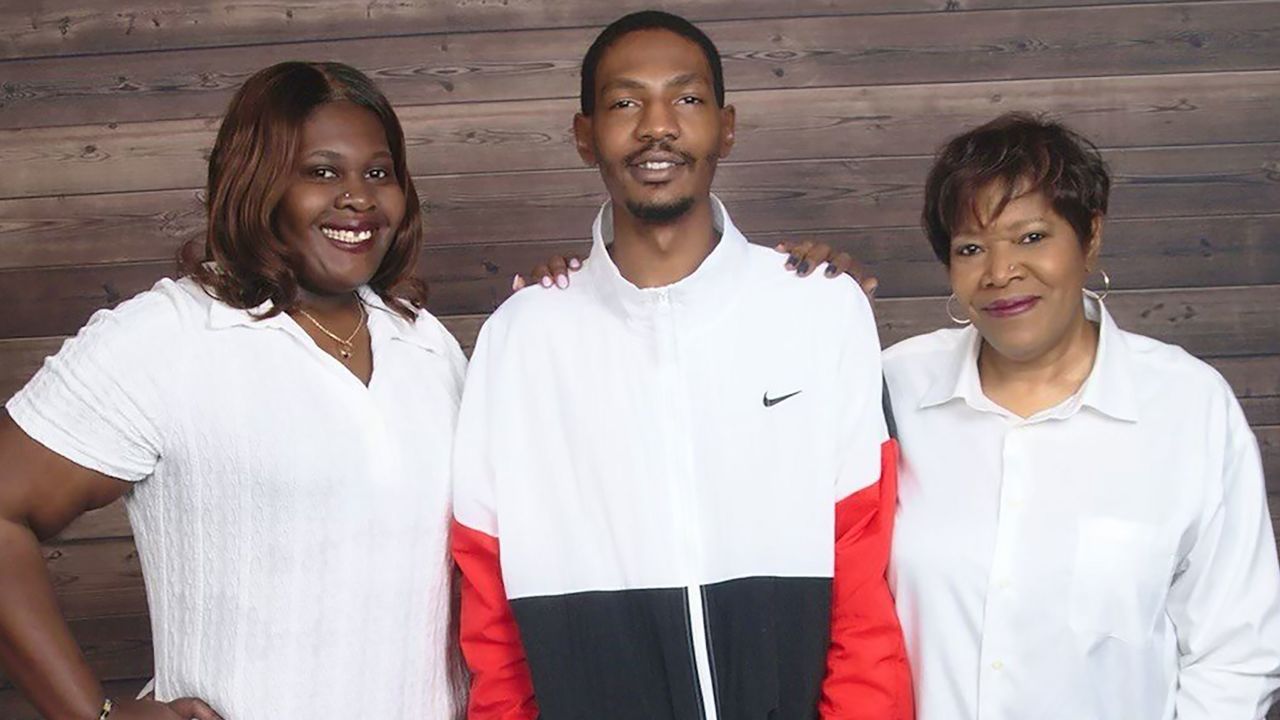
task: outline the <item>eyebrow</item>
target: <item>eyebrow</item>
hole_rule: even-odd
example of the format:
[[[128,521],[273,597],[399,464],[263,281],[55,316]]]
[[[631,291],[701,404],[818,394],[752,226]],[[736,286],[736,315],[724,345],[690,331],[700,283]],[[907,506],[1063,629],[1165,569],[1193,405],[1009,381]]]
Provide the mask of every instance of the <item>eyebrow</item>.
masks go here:
[[[307,158],[320,157],[332,161],[339,161],[346,158],[343,154],[335,151],[321,149],[310,152],[306,156]],[[389,150],[379,150],[373,154],[372,158],[391,158],[392,156]]]
[[[632,78],[623,77],[611,80],[602,86],[601,93],[616,89],[639,90],[646,88],[646,84]],[[701,72],[690,72],[672,77],[665,82],[664,86],[668,88],[685,86],[699,82],[708,82]]]
[[[1048,221],[1043,217],[1038,216],[1014,223],[1008,226],[1008,229],[1012,230],[1021,228],[1040,223],[1047,224]],[[975,234],[967,229],[954,232],[951,239],[953,243],[962,240]]]

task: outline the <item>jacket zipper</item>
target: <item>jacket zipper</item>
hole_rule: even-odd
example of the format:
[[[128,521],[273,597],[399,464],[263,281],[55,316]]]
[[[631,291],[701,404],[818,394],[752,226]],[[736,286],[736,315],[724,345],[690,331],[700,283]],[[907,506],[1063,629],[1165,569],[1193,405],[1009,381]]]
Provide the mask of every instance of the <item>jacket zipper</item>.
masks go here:
[[[678,379],[678,355],[669,295],[666,291],[659,291],[658,300],[664,359],[663,368],[668,417],[677,422],[665,423],[669,440],[678,450],[671,459],[676,463],[672,470],[674,510],[681,519],[681,531],[689,552],[685,557],[701,558],[694,523],[697,517],[696,492],[689,484],[692,480],[688,446],[690,434],[688,406]],[[706,621],[704,600],[700,583],[693,582],[685,586],[685,607],[695,676],[694,682],[702,720],[718,720],[718,713],[713,671],[710,659],[710,637]]]

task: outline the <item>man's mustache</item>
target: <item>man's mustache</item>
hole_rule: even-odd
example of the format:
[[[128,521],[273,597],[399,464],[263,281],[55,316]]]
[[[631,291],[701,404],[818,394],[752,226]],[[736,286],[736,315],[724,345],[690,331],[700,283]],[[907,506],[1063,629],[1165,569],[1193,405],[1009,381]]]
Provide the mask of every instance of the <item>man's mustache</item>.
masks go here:
[[[676,155],[680,157],[685,164],[692,165],[696,162],[696,158],[692,155],[675,147],[668,141],[658,141],[652,143],[637,151],[627,156],[624,161],[628,166],[636,163],[638,159],[648,153],[657,151]]]

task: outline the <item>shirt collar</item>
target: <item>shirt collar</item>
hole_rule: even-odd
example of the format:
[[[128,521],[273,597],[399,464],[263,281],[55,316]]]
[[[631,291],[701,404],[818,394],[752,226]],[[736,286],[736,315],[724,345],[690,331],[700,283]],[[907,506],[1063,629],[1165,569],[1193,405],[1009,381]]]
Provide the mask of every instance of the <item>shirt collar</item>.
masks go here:
[[[367,309],[370,334],[375,341],[384,338],[403,341],[436,353],[443,353],[445,349],[443,340],[434,324],[411,322],[390,308],[378,294],[367,286],[361,286],[356,291]],[[268,299],[258,306],[248,309],[235,308],[215,298],[211,298],[209,313],[209,326],[213,329],[244,327],[255,329],[277,329],[293,333],[302,332],[297,323],[283,312],[268,318],[260,318],[263,314],[270,311],[275,305]]]
[[[710,317],[727,306],[727,295],[736,289],[748,258],[748,241],[733,223],[721,201],[712,194],[711,198],[714,226],[721,234],[719,243],[692,274],[670,285],[651,288],[639,288],[623,277],[606,250],[613,239],[613,220],[611,203],[606,200],[593,223],[593,246],[583,270],[605,305],[625,319],[646,320],[664,300],[688,318]]]
[[[1099,341],[1093,366],[1080,391],[1071,399],[1058,406],[1069,414],[1079,407],[1086,406],[1118,420],[1133,422],[1138,420],[1137,404],[1132,389],[1134,380],[1129,348],[1123,332],[1118,328],[1100,298],[1086,290],[1083,300],[1086,318],[1099,324]],[[959,341],[955,345],[946,367],[923,395],[919,407],[923,409],[940,405],[955,399],[961,399],[976,410],[1000,410],[983,392],[978,369],[978,358],[981,345],[981,335],[971,324],[963,330]]]

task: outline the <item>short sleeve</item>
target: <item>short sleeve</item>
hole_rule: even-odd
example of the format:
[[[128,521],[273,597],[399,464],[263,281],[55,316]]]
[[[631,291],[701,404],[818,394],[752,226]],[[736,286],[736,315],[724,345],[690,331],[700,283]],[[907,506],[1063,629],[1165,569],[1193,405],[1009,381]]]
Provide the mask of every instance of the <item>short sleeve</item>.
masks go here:
[[[154,290],[142,293],[113,310],[99,310],[77,334],[66,341],[56,355],[49,358],[26,385],[6,403],[6,409],[16,424],[33,440],[77,464],[122,480],[136,482],[151,475],[160,457],[166,404],[174,400],[161,390],[167,375],[172,375],[172,347],[182,341],[173,302]]]

